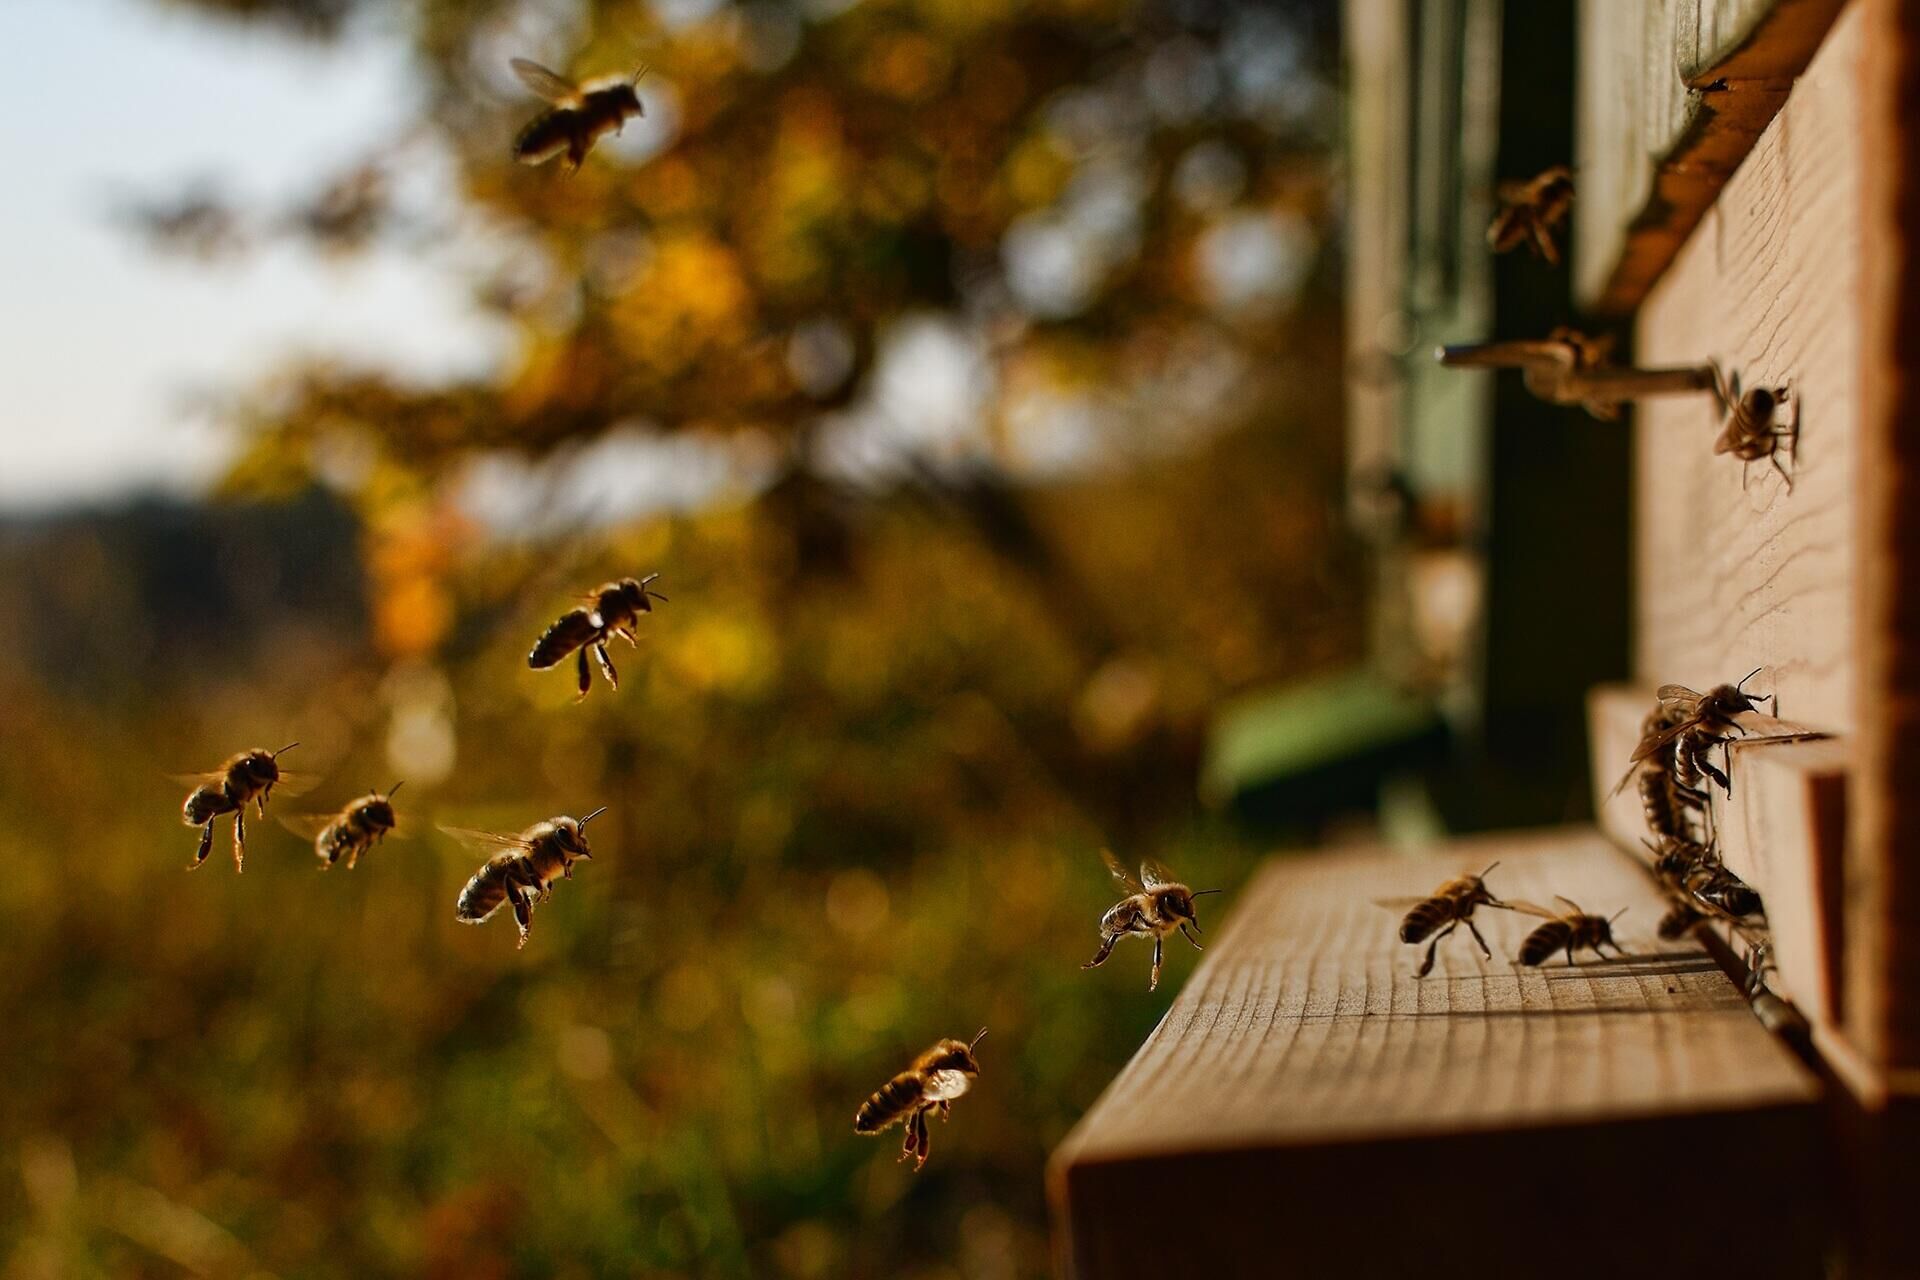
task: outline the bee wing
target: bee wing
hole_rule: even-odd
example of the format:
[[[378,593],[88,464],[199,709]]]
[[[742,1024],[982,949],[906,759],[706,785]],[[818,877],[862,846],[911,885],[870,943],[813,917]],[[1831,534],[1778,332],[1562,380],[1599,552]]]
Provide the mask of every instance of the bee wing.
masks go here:
[[[1152,858],[1142,860],[1140,876],[1142,883],[1147,890],[1181,883],[1178,879],[1164,863]]]
[[[274,795],[286,797],[296,797],[314,789],[322,781],[319,774],[281,771],[273,786]]]
[[[441,825],[438,829],[472,851],[484,853],[490,856],[501,851],[529,849],[530,845],[522,836],[484,830]]]
[[[1144,892],[1142,884],[1133,872],[1123,865],[1110,850],[1102,849],[1101,856],[1112,876],[1129,895]]]
[[[1656,698],[1664,706],[1671,703],[1675,709],[1682,710],[1689,714],[1695,712],[1703,699],[1702,694],[1686,686],[1678,684],[1665,684],[1656,689]]]
[[[1398,912],[1408,910],[1418,905],[1429,899],[1421,896],[1411,895],[1402,897],[1385,897],[1371,899],[1372,904],[1378,907]]]
[[[289,831],[305,840],[315,840],[325,829],[336,821],[338,814],[300,813],[301,814],[279,815],[277,819],[280,824]]]
[[[510,66],[522,83],[540,97],[557,105],[576,105],[580,96],[580,88],[574,82],[528,59],[516,58],[510,60]]]
[[[224,781],[226,773],[223,769],[214,771],[183,773],[169,773],[165,775],[168,780],[178,785],[194,788],[204,785],[214,785]]]
[[[1698,723],[1697,718],[1690,717],[1652,734],[1643,736],[1630,758],[1631,763],[1637,765],[1674,740]],[[1616,791],[1624,787],[1624,779]]]
[[[1558,919],[1563,913],[1528,901],[1512,899],[1502,899],[1506,906],[1516,911],[1546,919]]]

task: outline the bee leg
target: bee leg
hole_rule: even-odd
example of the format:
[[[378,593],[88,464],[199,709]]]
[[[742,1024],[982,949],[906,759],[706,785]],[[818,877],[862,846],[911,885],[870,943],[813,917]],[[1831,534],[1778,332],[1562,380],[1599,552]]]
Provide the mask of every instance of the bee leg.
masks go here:
[[[1118,935],[1103,935],[1100,947],[1096,954],[1092,959],[1081,966],[1083,970],[1094,968],[1104,963],[1111,953],[1118,939]]]
[[[1204,949],[1187,929],[1187,925],[1183,922],[1180,926],[1180,930],[1183,937],[1198,951],[1204,951]]]
[[[210,853],[213,837],[214,822],[210,819],[205,826],[198,847],[195,859],[189,866],[189,870],[196,869],[204,864]]]
[[[243,871],[245,849],[245,830],[244,805],[234,814],[233,841],[233,851],[237,874]]]
[[[618,675],[610,656],[609,652],[604,642],[600,642],[593,646],[594,654],[603,675],[612,689],[618,689]]]
[[[903,1140],[902,1151],[896,1162],[902,1162],[919,1152],[919,1139],[916,1124],[919,1112],[914,1112],[907,1117],[903,1124]]]
[[[1459,923],[1456,919],[1444,929],[1437,933],[1430,942],[1421,966],[1416,976],[1423,978],[1429,974],[1434,964],[1438,943],[1453,932]]]
[[[1465,921],[1476,942],[1482,950],[1485,957],[1490,960],[1492,956],[1490,948],[1470,918]]]
[[[1154,940],[1154,953],[1150,981],[1150,992],[1156,990],[1160,977],[1162,963],[1163,941],[1162,937],[1156,936]]]
[[[951,1099],[943,1099],[938,1105],[943,1124],[950,1117],[951,1103]]]
[[[577,654],[577,678],[578,698],[583,699],[589,692],[591,685],[591,674],[588,664],[588,656],[584,646]]]
[[[524,949],[529,935],[532,910],[532,903],[524,892],[517,886],[508,884],[507,893],[519,931],[519,936],[516,949]]]
[[[915,1113],[911,1121],[917,1140],[917,1150],[915,1172],[919,1172],[924,1166],[930,1153],[930,1137],[927,1127],[925,1110],[921,1110]]]
[[[1573,942],[1569,941],[1566,950],[1567,959],[1569,967],[1573,967],[1576,963],[1575,954],[1575,947]]]
[[[1771,454],[1771,459],[1774,467],[1781,475],[1789,493],[1793,490],[1793,477],[1781,462],[1777,450]]]

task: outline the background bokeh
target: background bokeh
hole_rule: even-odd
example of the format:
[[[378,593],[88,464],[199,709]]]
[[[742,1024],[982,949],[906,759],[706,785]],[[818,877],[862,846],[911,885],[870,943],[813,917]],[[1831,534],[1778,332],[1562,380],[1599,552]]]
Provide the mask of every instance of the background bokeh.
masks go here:
[[[1274,837],[1199,799],[1201,757],[1223,701],[1350,665],[1362,646],[1362,551],[1342,526],[1334,5],[1193,0],[598,0],[146,0],[217,39],[385,49],[410,88],[362,151],[286,189],[252,190],[249,148],[218,153],[231,172],[148,180],[93,213],[177,269],[235,281],[264,254],[311,256],[352,292],[361,259],[402,256],[459,283],[473,350],[429,369],[373,351],[286,350],[197,395],[225,450],[209,493],[38,507],[0,519],[0,839],[10,910],[1,938],[0,1276],[1030,1276],[1047,1271],[1044,1158],[1163,1012],[1195,957],[1175,940],[1163,989],[1148,995],[1144,944],[1085,974],[1111,890],[1096,851],[1158,856],[1205,888],[1216,918]],[[313,792],[272,801],[281,814],[328,808],[401,777],[402,837],[331,875],[274,823],[253,824],[246,874],[233,875],[224,822],[200,872],[170,775],[294,738]],[[433,824],[510,828],[603,804],[595,854],[540,912],[524,953],[507,922],[458,926],[451,902],[475,862]],[[638,120],[573,176],[511,165],[506,144],[535,106],[505,69],[516,54],[587,74],[651,63]],[[856,1103],[932,1040],[986,1026],[981,1076],[917,1177],[850,1129]],[[570,670],[530,673],[523,654],[547,621],[602,579],[657,570],[670,599],[615,656],[623,684],[573,704]]]

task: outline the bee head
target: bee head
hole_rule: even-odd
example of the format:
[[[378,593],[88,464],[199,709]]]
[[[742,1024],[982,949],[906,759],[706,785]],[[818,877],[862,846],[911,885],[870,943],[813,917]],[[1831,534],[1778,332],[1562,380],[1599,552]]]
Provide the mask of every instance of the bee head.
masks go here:
[[[257,750],[248,752],[240,763],[241,770],[258,783],[269,784],[278,780],[280,775],[277,765],[277,756],[299,745],[296,741],[275,751]]]
[[[1723,715],[1757,711],[1756,703],[1771,702],[1773,695],[1755,696],[1744,693],[1744,684],[1764,668],[1756,668],[1734,685],[1722,685],[1711,692],[1709,698]]]
[[[1596,931],[1600,940],[1609,945],[1617,947],[1613,936],[1612,925],[1628,908],[1623,908],[1611,917],[1596,920]]]
[[[382,830],[390,830],[397,825],[397,819],[391,801],[392,794],[398,790],[403,783],[397,782],[384,793],[374,792],[361,804],[361,815],[367,825]]]
[[[605,811],[607,807],[603,806],[577,820],[570,817],[562,817],[555,820],[556,834],[563,850],[575,857],[592,860],[590,846],[584,830],[588,823]]]
[[[1504,906],[1491,892],[1484,883],[1486,876],[1500,865],[1498,860],[1477,875],[1470,877],[1473,883],[1473,900],[1480,905]]]
[[[987,1032],[983,1027],[970,1043],[951,1038],[940,1041],[934,1053],[931,1070],[956,1070],[970,1076],[978,1076],[979,1068],[974,1053],[974,1049]]]
[[[637,86],[640,76],[644,76],[646,68],[642,68],[632,81],[610,86],[603,91],[613,105],[617,107],[623,119],[644,116],[644,110],[637,93]]]

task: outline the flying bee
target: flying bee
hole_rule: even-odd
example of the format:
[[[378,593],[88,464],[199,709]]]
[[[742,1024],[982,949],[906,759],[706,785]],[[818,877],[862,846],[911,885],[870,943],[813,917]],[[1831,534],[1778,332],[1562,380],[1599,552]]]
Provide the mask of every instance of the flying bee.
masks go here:
[[[1734,735],[1747,732],[1733,717],[1758,710],[1754,703],[1770,701],[1773,695],[1757,697],[1743,693],[1743,685],[1763,668],[1756,668],[1735,684],[1721,684],[1704,695],[1678,683],[1661,686],[1656,692],[1658,706],[1646,722],[1643,735],[1632,756],[1629,769],[1610,795],[1619,793],[1643,763],[1671,745],[1675,767],[1683,780],[1703,773],[1731,795],[1730,781],[1726,773],[1712,763],[1710,755],[1713,746],[1725,746]]]
[[[1445,882],[1428,898],[1414,900],[1401,921],[1398,934],[1402,943],[1414,944],[1431,939],[1416,975],[1424,978],[1433,968],[1438,943],[1463,923],[1489,960],[1493,954],[1471,918],[1475,909],[1482,905],[1504,909],[1508,905],[1496,898],[1484,884],[1485,876],[1498,866],[1496,861],[1478,875],[1464,875]],[[1406,903],[1405,899],[1376,899],[1377,905],[1396,910]]]
[[[1500,189],[1501,207],[1488,227],[1487,240],[1494,254],[1504,253],[1524,243],[1537,255],[1551,265],[1559,265],[1560,256],[1552,234],[1555,226],[1566,217],[1574,196],[1573,174],[1569,167],[1557,164],[1530,180],[1502,182]]]
[[[1729,384],[1716,367],[1714,391],[1723,411],[1723,425],[1713,447],[1716,455],[1731,453],[1743,461],[1743,490],[1746,486],[1748,469],[1753,461],[1769,460],[1782,477],[1790,493],[1794,479],[1780,460],[1778,443],[1784,438],[1791,440],[1790,451],[1797,458],[1797,425],[1786,427],[1778,425],[1781,408],[1791,392],[1785,387],[1773,388],[1757,387],[1740,394],[1737,382]]]
[[[571,609],[551,624],[536,642],[528,657],[529,668],[543,670],[555,666],[569,654],[577,652],[577,678],[579,697],[584,698],[592,685],[587,653],[592,653],[611,688],[618,690],[618,674],[607,648],[607,641],[616,636],[637,647],[635,628],[640,614],[652,612],[653,601],[669,599],[649,587],[660,575],[654,572],[643,579],[625,578],[602,585],[586,598],[592,604]]]
[[[1193,933],[1201,931],[1193,899],[1221,890],[1192,891],[1175,880],[1171,872],[1155,859],[1144,860],[1138,877],[1124,867],[1110,851],[1102,849],[1102,857],[1114,879],[1130,894],[1104,914],[1100,923],[1101,943],[1096,955],[1081,967],[1088,970],[1104,963],[1120,938],[1128,936],[1154,937],[1154,952],[1149,991],[1156,990],[1162,967],[1163,939],[1177,929],[1196,950],[1203,950]]]
[[[295,833],[311,840],[324,871],[343,861],[346,869],[353,870],[359,856],[369,851],[397,826],[397,821],[391,798],[404,783],[398,781],[384,793],[373,792],[352,802],[334,814],[304,814],[281,818],[282,824]]]
[[[595,143],[607,133],[618,133],[628,119],[645,115],[636,87],[648,68],[643,64],[631,78],[605,78],[582,86],[530,60],[515,57],[509,64],[523,84],[552,105],[525,126],[515,140],[512,153],[522,164],[537,165],[564,153],[568,173],[576,172]]]
[[[943,1121],[948,1117],[952,1101],[966,1093],[979,1072],[974,1049],[987,1032],[984,1027],[970,1043],[951,1038],[943,1039],[916,1058],[909,1069],[894,1076],[859,1107],[853,1122],[856,1134],[875,1136],[897,1122],[904,1122],[905,1134],[900,1161],[914,1156],[916,1173],[925,1165],[930,1150],[926,1119],[928,1112],[937,1110]]]
[[[261,818],[272,789],[278,784],[290,794],[296,793],[291,779],[278,768],[277,757],[299,745],[291,743],[275,751],[256,749],[233,755],[217,770],[202,774],[180,776],[177,780],[194,787],[183,803],[182,815],[184,824],[204,828],[194,860],[187,869],[198,869],[210,855],[215,818],[227,814],[234,815],[233,852],[237,872],[243,871],[245,848],[245,809],[250,802],[255,804]]]
[[[1523,965],[1538,966],[1564,948],[1570,966],[1575,964],[1575,951],[1582,948],[1593,949],[1602,959],[1606,958],[1603,948],[1610,946],[1621,955],[1626,955],[1612,936],[1612,922],[1624,914],[1625,908],[1611,917],[1588,914],[1569,899],[1556,895],[1556,900],[1568,908],[1567,912],[1556,912],[1533,904],[1516,901],[1508,904],[1513,909],[1546,918],[1545,922],[1533,930],[1522,943],[1517,962]]]
[[[579,819],[562,815],[533,825],[518,835],[443,826],[441,830],[472,849],[495,852],[465,884],[456,902],[456,920],[476,925],[489,919],[503,903],[511,904],[519,932],[517,949],[526,946],[534,904],[550,899],[556,880],[571,878],[574,861],[593,858],[584,828],[605,810],[604,805]]]

